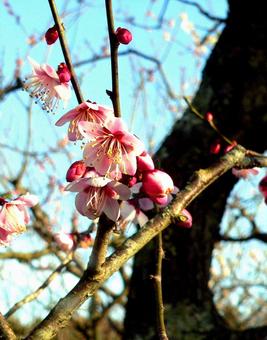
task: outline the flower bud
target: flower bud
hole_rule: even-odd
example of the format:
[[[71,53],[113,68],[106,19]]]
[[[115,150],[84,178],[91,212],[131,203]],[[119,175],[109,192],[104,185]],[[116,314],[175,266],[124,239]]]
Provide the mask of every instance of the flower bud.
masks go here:
[[[87,169],[85,164],[84,161],[80,160],[73,163],[70,167],[67,172],[66,177],[67,182],[71,182],[78,179],[83,177],[86,172]]]
[[[145,151],[139,156],[137,156],[137,169],[141,172],[149,170],[154,170],[155,168],[153,161],[150,155]]]
[[[191,228],[192,226],[192,216],[188,210],[184,209],[183,209],[181,213],[181,215],[179,215],[178,227],[179,226],[186,228]]]
[[[220,140],[218,140],[218,139],[214,141],[210,146],[210,153],[213,154],[217,154],[219,153],[221,149],[221,145]]]
[[[164,197],[164,196],[169,194],[174,191],[174,185],[171,177],[166,173],[162,171],[155,169],[156,170],[146,171],[143,173],[142,184],[142,189],[148,196],[152,198],[157,197]]]
[[[127,45],[128,44],[132,41],[132,35],[130,31],[124,28],[118,27],[115,33],[117,38],[117,40],[119,43]]]
[[[63,83],[69,82],[71,78],[71,74],[66,64],[65,63],[61,63],[58,67],[57,73],[59,77],[60,82]]]
[[[64,231],[60,231],[59,233],[54,234],[54,238],[59,247],[64,251],[69,251],[73,249],[75,244],[73,238],[72,234],[63,232]]]
[[[263,177],[259,183],[259,191],[261,192],[265,199],[267,199],[267,176]]]
[[[45,39],[48,45],[50,45],[54,44],[56,40],[57,40],[59,35],[58,36],[58,32],[56,26],[52,26],[54,27],[49,28],[45,34]]]
[[[232,144],[229,145],[225,148],[224,153],[227,153],[233,149],[237,144],[237,142],[235,141],[233,141]]]
[[[210,112],[206,112],[205,116],[204,117],[205,120],[209,122],[211,122],[213,119],[213,114]]]

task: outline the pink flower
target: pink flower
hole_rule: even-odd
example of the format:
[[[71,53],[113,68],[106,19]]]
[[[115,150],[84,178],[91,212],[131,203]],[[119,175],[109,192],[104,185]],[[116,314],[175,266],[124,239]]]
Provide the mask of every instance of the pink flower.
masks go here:
[[[83,160],[81,160],[73,163],[68,170],[66,174],[66,180],[69,182],[71,182],[78,179],[83,177],[85,174],[87,170],[87,168]]]
[[[62,116],[56,123],[57,126],[63,126],[66,122],[70,122],[68,130],[68,136],[69,140],[74,141],[78,140],[83,138],[79,131],[78,126],[79,122],[84,121],[92,122],[94,123],[103,124],[108,118],[113,116],[113,112],[112,109],[94,103],[88,102],[84,102],[79,105]]]
[[[30,221],[30,217],[26,207],[31,207],[37,204],[38,200],[36,196],[28,194],[20,196],[16,200],[8,201],[2,198],[0,200],[0,206],[2,206],[0,213],[0,244],[5,244],[9,242],[12,234],[16,234],[24,232],[26,230],[26,226]]]
[[[132,35],[130,31],[124,28],[118,27],[115,33],[118,42],[126,45],[130,43],[132,40]]]
[[[54,27],[49,28],[45,34],[45,39],[48,45],[50,45],[54,44],[56,40],[57,40],[59,36],[56,26],[52,26]]]
[[[245,178],[243,179],[249,178],[247,177],[251,174],[252,175],[256,175],[260,172],[255,168],[249,169],[239,169],[233,168],[232,170],[232,174],[237,177],[240,178]]]
[[[192,226],[192,216],[188,210],[184,209],[183,209],[180,216],[179,217],[178,226],[179,226],[187,228],[191,228]]]
[[[132,223],[139,224],[141,228],[144,225],[148,222],[148,218],[144,213],[142,210],[146,211],[154,208],[154,205],[152,201],[148,198],[142,198],[138,199],[132,199],[127,201],[123,201],[120,206],[121,212],[121,218],[119,224],[122,228],[126,228],[124,227],[129,223],[134,222]]]
[[[38,101],[42,102],[42,108],[47,111],[50,112],[54,111],[57,107],[60,100],[66,103],[70,97],[70,88],[67,82],[61,83],[58,75],[54,69],[50,66],[46,64],[41,65],[36,62],[32,58],[28,57],[28,59],[32,67],[33,73],[26,81],[24,85],[25,89],[30,92],[30,96],[34,97]]]
[[[172,199],[171,193],[177,193],[178,189],[174,185],[171,177],[166,173],[160,170],[156,169],[155,170],[147,171],[143,172],[142,183],[142,191],[147,195],[157,204],[161,206],[167,205]]]
[[[150,155],[145,151],[141,154],[141,155],[137,157],[137,165],[138,171],[142,172],[145,171],[150,170],[154,170],[155,168],[154,163]]]
[[[75,245],[74,239],[72,234],[64,232],[65,231],[59,231],[61,232],[57,233],[54,234],[54,238],[59,247],[64,251],[69,251],[73,249]]]
[[[139,139],[127,131],[127,129],[122,120],[122,119],[114,117],[106,122],[104,127],[98,124],[86,122],[82,122],[78,125],[83,136],[92,141],[85,145],[84,154],[84,158],[86,165],[95,167],[96,171],[103,175],[108,175],[117,178],[121,175],[121,173],[133,176],[136,172],[137,168],[137,162],[136,157],[140,155],[144,150],[144,145]]]
[[[103,213],[112,221],[117,221],[120,215],[120,208],[119,204],[116,200],[127,200],[130,196],[130,189],[123,184],[112,180],[105,177],[94,177],[90,178],[83,178],[75,181],[71,183],[67,186],[65,190],[73,192],[79,192],[76,197],[76,208],[82,215],[94,220],[98,217]]]

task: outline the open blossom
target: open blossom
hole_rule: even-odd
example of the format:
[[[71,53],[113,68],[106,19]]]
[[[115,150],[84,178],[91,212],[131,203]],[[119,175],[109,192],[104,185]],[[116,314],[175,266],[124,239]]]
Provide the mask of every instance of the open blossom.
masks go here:
[[[111,221],[117,221],[120,215],[120,208],[118,200],[125,200],[129,199],[130,195],[130,189],[125,185],[116,181],[114,181],[105,177],[94,177],[90,178],[82,178],[75,181],[71,183],[67,186],[65,190],[74,192],[78,192],[75,203],[77,209],[82,215],[87,217],[93,220],[100,216],[103,212]]]
[[[59,232],[54,234],[54,238],[59,247],[64,251],[69,251],[73,249],[75,245],[74,239],[72,234],[71,233],[67,233],[63,231],[61,231]]]
[[[76,107],[68,112],[59,119],[56,123],[57,126],[61,126],[68,122],[70,122],[68,130],[68,137],[70,141],[75,141],[84,138],[79,131],[78,126],[79,122],[84,121],[92,122],[94,123],[103,124],[108,118],[113,117],[113,110],[107,107],[86,101],[80,104]]]
[[[38,200],[36,196],[28,194],[21,196],[14,200],[10,201],[0,198],[0,244],[6,244],[9,242],[12,235],[24,232],[26,229],[26,224],[28,224],[30,220],[29,214],[27,210],[28,207],[32,207],[38,203]]]
[[[27,57],[32,67],[33,74],[29,77],[27,79],[24,85],[25,89],[30,92],[30,96],[34,97],[42,103],[42,108],[47,111],[50,112],[57,108],[59,101],[61,100],[66,103],[70,97],[70,90],[68,82],[61,83],[58,75],[54,69],[50,65],[46,64],[41,65],[31,58]]]
[[[144,145],[139,139],[132,134],[128,132],[126,127],[121,119],[115,117],[106,121],[104,127],[98,124],[86,122],[81,122],[79,125],[80,131],[84,137],[88,138],[90,142],[86,144],[84,151],[84,158],[86,165],[95,167],[96,171],[102,175],[108,175],[118,179],[121,173],[133,176],[136,172],[137,168],[137,162],[136,157],[140,155],[144,150]]]
[[[150,210],[154,208],[154,205],[152,201],[148,198],[141,198],[137,199],[132,199],[127,201],[123,201],[120,206],[121,212],[121,217],[119,225],[123,228],[129,223],[132,222],[136,224],[139,224],[141,228],[144,225],[148,222],[148,218],[143,211],[145,211]]]
[[[178,189],[174,185],[171,177],[166,173],[160,170],[156,169],[155,170],[143,172],[142,183],[142,191],[152,199],[152,201],[161,206],[166,206],[172,199],[172,194],[177,193]]]

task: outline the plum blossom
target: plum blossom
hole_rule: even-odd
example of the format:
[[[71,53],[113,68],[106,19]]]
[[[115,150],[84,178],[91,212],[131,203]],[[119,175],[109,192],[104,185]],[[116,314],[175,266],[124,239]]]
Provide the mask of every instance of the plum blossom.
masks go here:
[[[142,191],[148,196],[152,199],[152,201],[161,206],[166,206],[173,199],[171,194],[175,194],[179,191],[174,185],[171,177],[166,173],[160,170],[156,169],[155,170],[147,171],[143,172],[142,183]]]
[[[120,221],[119,226],[123,228],[129,223],[134,222],[132,223],[139,224],[141,228],[142,227],[148,222],[148,217],[144,214],[143,210],[144,211],[150,210],[154,208],[154,205],[152,201],[148,198],[137,198],[135,199],[131,199],[127,201],[123,201],[120,206],[121,212],[121,217]]]
[[[115,35],[117,39],[118,43],[124,44],[127,45],[132,41],[132,33],[128,30],[125,28],[118,27],[115,33]]]
[[[132,134],[128,132],[126,127],[122,120],[114,117],[113,119],[107,120],[104,126],[98,124],[87,122],[80,122],[79,126],[81,134],[90,140],[86,145],[84,149],[84,159],[86,165],[95,167],[96,171],[102,175],[106,175],[111,177],[118,178],[121,174],[121,173],[133,176],[136,172],[137,168],[137,162],[136,157],[140,155],[144,150],[144,145],[139,139]]]
[[[45,34],[45,39],[48,45],[50,45],[54,44],[56,40],[57,40],[59,36],[56,26],[52,26],[54,27],[50,27]]]
[[[75,141],[84,138],[79,131],[78,126],[79,122],[84,121],[92,122],[99,124],[103,124],[108,118],[113,117],[113,110],[107,107],[86,101],[80,104],[76,107],[65,114],[56,122],[56,126],[61,126],[68,122],[70,122],[68,130],[68,137],[70,141]]]
[[[29,214],[27,210],[28,207],[32,207],[38,203],[38,198],[34,195],[27,194],[19,197],[14,200],[8,201],[4,198],[0,198],[0,244],[4,244],[4,245],[9,243],[12,235],[21,233],[26,230],[26,224],[30,223],[30,218]]]
[[[59,247],[64,251],[66,251],[66,252],[71,250],[74,248],[75,244],[73,236],[71,233],[67,233],[63,231],[61,231],[59,232],[54,234],[54,238]]]
[[[58,75],[54,69],[50,65],[46,64],[39,65],[36,61],[29,57],[27,57],[32,67],[33,74],[25,81],[24,87],[30,94],[30,96],[35,98],[42,103],[42,108],[47,111],[50,112],[54,111],[57,107],[60,100],[61,100],[65,103],[67,103],[70,97],[70,90],[68,82],[61,83]]]
[[[130,195],[130,189],[125,185],[116,181],[114,181],[106,177],[93,177],[89,178],[82,178],[72,182],[73,183],[68,184],[65,190],[73,192],[78,192],[75,203],[77,209],[82,215],[87,217],[93,220],[100,216],[103,212],[111,221],[117,221],[120,215],[120,208],[118,200],[125,200],[129,199]]]
[[[262,194],[264,197],[266,201],[267,198],[267,176],[264,176],[259,183],[259,190]]]

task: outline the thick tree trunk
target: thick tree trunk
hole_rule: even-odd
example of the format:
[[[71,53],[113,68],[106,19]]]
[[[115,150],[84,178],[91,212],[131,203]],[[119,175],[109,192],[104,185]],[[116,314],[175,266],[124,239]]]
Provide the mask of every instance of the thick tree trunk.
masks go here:
[[[201,84],[193,103],[201,112],[213,111],[216,122],[224,133],[246,147],[261,152],[267,148],[267,140],[265,132],[267,127],[267,22],[262,1],[229,0],[229,13],[226,26],[205,67]],[[200,196],[189,208],[193,216],[193,226],[191,230],[184,230],[172,225],[164,233],[164,242],[165,258],[163,262],[163,288],[166,324],[170,339],[196,340],[201,339],[263,339],[267,332],[267,328],[252,329],[244,332],[238,332],[230,330],[215,309],[211,293],[208,287],[209,273],[214,245],[218,238],[219,226],[227,198],[234,184],[235,180],[231,174],[227,174]],[[183,118],[177,122],[171,134],[167,137],[158,154],[162,168],[172,175],[177,185],[182,187],[195,169],[208,166],[213,160],[209,153],[209,145],[217,137],[204,122],[195,117],[192,113],[186,112]],[[125,339],[156,339],[155,312],[153,286],[150,276],[153,272],[153,241],[136,256],[125,320]]]

